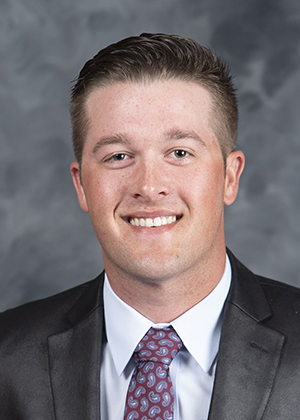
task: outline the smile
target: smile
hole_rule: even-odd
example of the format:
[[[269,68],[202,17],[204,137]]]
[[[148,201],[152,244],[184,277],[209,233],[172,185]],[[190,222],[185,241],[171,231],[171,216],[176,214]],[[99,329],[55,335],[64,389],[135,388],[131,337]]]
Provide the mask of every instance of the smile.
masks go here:
[[[149,227],[157,227],[174,223],[177,219],[176,216],[162,216],[164,217],[146,218],[129,218],[129,223],[134,226]]]

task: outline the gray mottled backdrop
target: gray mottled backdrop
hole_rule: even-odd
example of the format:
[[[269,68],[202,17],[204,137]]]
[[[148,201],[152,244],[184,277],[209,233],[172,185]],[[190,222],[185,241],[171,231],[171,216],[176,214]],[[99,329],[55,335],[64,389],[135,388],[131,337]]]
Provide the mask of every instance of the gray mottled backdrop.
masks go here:
[[[101,252],[87,215],[80,210],[70,177],[69,164],[73,159],[68,111],[70,82],[78,73],[84,62],[106,45],[127,36],[145,31],[175,33],[190,37],[218,51],[230,63],[239,90],[240,110],[239,146],[246,153],[247,163],[237,202],[226,210],[226,225],[227,243],[234,253],[256,272],[300,286],[300,112],[300,0],[27,0],[0,0],[0,197],[1,251],[0,310],[52,294],[93,278],[102,268]]]

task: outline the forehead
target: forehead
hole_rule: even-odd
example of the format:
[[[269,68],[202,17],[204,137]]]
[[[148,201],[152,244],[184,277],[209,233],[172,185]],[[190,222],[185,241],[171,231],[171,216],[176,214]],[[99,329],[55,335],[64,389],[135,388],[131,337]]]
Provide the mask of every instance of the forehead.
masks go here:
[[[89,125],[102,124],[102,128],[114,125],[127,124],[127,125],[152,123],[156,122],[160,124],[174,123],[174,118],[178,123],[195,124],[201,121],[202,125],[210,125],[209,121],[212,113],[213,104],[212,97],[209,91],[199,84],[194,82],[176,80],[157,80],[145,83],[139,82],[132,82],[114,83],[107,86],[95,88],[87,97],[85,110]]]
[[[210,92],[203,86],[198,83],[190,81],[183,81],[176,79],[169,79],[165,80],[157,80],[142,82],[118,82],[103,86],[94,88],[89,94],[86,100],[87,111],[89,112],[96,107],[106,108],[113,104],[119,108],[122,104],[126,105],[134,103],[149,107],[153,106],[157,106],[159,101],[168,102],[169,104],[173,101],[173,106],[177,103],[178,107],[189,104],[192,105],[201,105],[201,111],[205,109],[210,110],[212,103],[212,97]]]

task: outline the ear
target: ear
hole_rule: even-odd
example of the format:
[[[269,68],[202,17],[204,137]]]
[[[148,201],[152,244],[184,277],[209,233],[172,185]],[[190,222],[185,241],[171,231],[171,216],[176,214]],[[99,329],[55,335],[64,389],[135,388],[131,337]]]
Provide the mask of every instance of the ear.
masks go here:
[[[224,191],[224,204],[231,205],[235,201],[238,192],[239,184],[240,177],[243,171],[245,163],[245,157],[242,151],[234,151],[227,157],[226,164],[225,188]]]
[[[77,193],[78,199],[80,206],[83,211],[88,212],[88,209],[87,202],[80,175],[80,171],[78,162],[73,162],[70,167],[70,169],[74,186]]]

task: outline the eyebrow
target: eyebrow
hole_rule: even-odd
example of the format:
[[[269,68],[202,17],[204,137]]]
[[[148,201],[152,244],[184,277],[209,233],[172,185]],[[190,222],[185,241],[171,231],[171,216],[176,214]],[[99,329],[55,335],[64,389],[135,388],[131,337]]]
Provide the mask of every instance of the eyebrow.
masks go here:
[[[180,140],[190,138],[188,139],[193,139],[200,142],[203,146],[206,146],[206,144],[196,132],[192,130],[182,130],[176,129],[174,130],[170,130],[167,134],[167,139],[172,141],[173,140]]]
[[[106,137],[100,138],[94,146],[92,150],[92,155],[94,155],[102,148],[107,145],[118,144],[126,144],[126,145],[130,144],[129,140],[123,136],[121,135],[115,134],[117,135],[113,135]]]
[[[92,150],[92,155],[94,155],[100,150],[107,145],[120,144],[129,145],[130,141],[124,136],[120,134],[116,134],[106,137],[100,138],[95,145]],[[188,138],[193,139],[200,142],[204,146],[206,146],[205,142],[201,139],[199,135],[194,131],[174,129],[167,132],[166,137],[167,141],[180,140]]]

